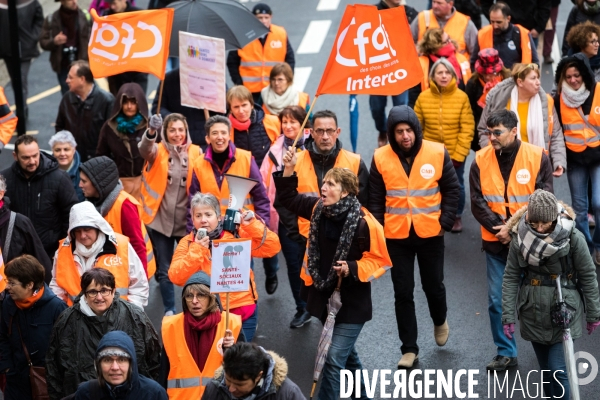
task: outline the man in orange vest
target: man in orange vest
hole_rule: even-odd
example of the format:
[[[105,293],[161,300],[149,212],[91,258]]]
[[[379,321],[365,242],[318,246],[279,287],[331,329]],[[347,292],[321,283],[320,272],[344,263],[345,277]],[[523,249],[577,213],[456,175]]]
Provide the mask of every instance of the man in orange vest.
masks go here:
[[[414,290],[414,267],[415,255],[418,260],[423,289],[426,295],[430,312],[434,325],[434,337],[438,346],[445,346],[449,333],[447,315],[446,292],[443,280],[444,248],[444,233],[451,230],[455,220],[459,197],[459,185],[457,176],[448,152],[442,144],[424,140],[421,126],[415,113],[409,106],[396,106],[391,109],[388,118],[388,144],[376,150],[371,164],[370,179],[369,210],[383,226],[388,250],[393,266],[391,270],[395,296],[395,309],[402,354],[397,368],[411,368],[418,359],[419,348],[417,344],[417,324],[413,294]]]
[[[99,156],[91,159],[80,165],[80,181],[79,185],[86,199],[91,202],[106,221],[110,224],[114,231],[128,237],[131,244],[141,261],[148,278],[152,277],[156,269],[152,245],[145,227],[141,220],[140,202],[123,190],[123,185],[120,181],[117,167],[114,161],[105,156]]]
[[[228,52],[227,65],[232,80],[235,85],[244,85],[251,91],[256,104],[262,105],[261,89],[269,85],[270,70],[278,63],[285,62],[294,70],[295,62],[294,52],[286,32],[284,28],[271,23],[272,17],[272,11],[269,5],[262,3],[258,3],[253,8],[252,13],[271,31],[266,35],[258,38],[240,50]]]
[[[475,160],[471,165],[470,178],[471,206],[473,215],[481,225],[482,247],[486,254],[488,287],[488,309],[493,339],[497,347],[497,354],[487,366],[487,370],[502,371],[517,365],[517,350],[515,338],[509,339],[503,334],[502,315],[502,283],[511,238],[505,222],[520,209],[528,204],[529,197],[537,188],[553,192],[553,170],[550,160],[540,147],[521,142],[518,138],[518,119],[515,113],[509,110],[503,109],[491,114],[486,121],[491,145],[483,148],[477,152]]]
[[[10,140],[12,136],[15,131],[17,124],[17,118],[13,111],[10,108],[7,100],[5,95],[3,87],[0,86],[0,152],[4,147]]]
[[[539,65],[539,60],[535,44],[529,30],[520,25],[511,23],[511,9],[505,2],[498,2],[491,6],[489,15],[490,25],[483,28],[478,32],[478,39],[474,53],[471,53],[471,69],[474,70],[474,65],[477,60],[479,51],[486,48],[493,48],[497,50],[506,68],[511,69],[513,64],[518,63],[535,63]]]
[[[458,51],[469,59],[474,50],[477,40],[477,29],[469,17],[457,11],[454,6],[454,0],[433,0],[431,10],[421,11],[416,19],[411,24],[411,31],[415,44],[422,39],[426,30],[432,28],[441,28],[454,40],[458,43]]]

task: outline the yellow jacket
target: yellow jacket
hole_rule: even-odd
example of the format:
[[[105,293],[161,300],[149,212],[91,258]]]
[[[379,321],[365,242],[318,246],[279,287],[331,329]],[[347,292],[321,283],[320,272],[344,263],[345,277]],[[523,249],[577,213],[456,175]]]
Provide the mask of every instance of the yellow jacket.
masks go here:
[[[457,88],[455,79],[453,79],[448,86],[440,91],[439,87],[431,80],[430,88],[422,92],[415,103],[414,110],[422,126],[424,139],[445,144],[451,159],[463,163],[470,150],[475,126],[474,119],[468,97],[464,92]]]

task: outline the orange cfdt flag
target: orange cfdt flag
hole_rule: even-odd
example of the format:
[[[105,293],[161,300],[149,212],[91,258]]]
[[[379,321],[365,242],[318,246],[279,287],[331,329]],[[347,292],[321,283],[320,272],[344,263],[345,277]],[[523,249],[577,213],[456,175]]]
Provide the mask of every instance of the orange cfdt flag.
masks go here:
[[[160,81],[164,79],[166,64],[168,53],[174,10],[170,8],[165,8],[158,10],[154,10],[119,13],[103,17],[99,17],[94,9],[90,10],[94,20],[88,48],[88,53],[90,68],[95,78],[105,77],[129,71],[146,72],[155,75]]]
[[[375,6],[365,5],[348,5],[345,11],[331,53],[316,94],[352,94],[397,95],[420,83],[422,79],[422,71],[403,6],[379,11]]]

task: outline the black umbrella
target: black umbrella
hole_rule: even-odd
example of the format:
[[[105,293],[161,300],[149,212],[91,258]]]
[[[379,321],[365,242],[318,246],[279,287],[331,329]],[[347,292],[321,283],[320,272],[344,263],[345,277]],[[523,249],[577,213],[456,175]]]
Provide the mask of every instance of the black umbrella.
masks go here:
[[[179,31],[181,31],[225,39],[226,50],[239,49],[270,31],[245,7],[235,0],[182,0],[170,4],[169,7],[175,10],[173,21],[171,38],[169,48],[170,56],[179,56]]]

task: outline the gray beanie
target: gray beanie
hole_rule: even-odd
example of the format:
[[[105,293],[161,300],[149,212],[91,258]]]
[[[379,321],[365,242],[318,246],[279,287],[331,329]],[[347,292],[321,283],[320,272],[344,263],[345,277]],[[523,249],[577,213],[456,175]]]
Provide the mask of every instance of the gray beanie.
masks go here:
[[[529,198],[529,201],[527,210],[529,222],[551,222],[557,220],[558,214],[557,200],[553,193],[541,189],[537,189]]]

